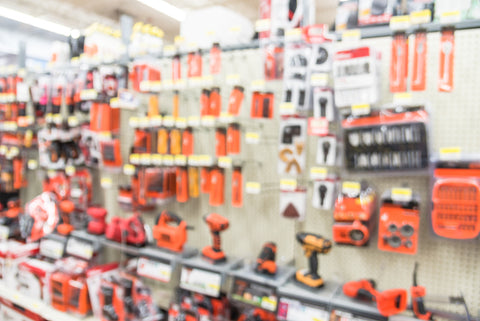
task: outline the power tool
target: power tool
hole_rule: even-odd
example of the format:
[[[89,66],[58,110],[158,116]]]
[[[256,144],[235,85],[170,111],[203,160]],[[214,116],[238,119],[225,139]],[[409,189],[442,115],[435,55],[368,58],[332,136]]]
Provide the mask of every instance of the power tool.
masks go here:
[[[275,260],[277,247],[275,243],[271,242],[265,243],[259,256],[257,259],[257,262],[255,270],[257,273],[261,273],[269,275],[275,275],[277,270],[277,266]]]
[[[105,233],[105,230],[107,225],[105,221],[106,215],[107,217],[107,210],[101,207],[89,207],[87,210],[87,215],[88,215],[90,219],[88,223],[87,232],[91,234],[97,235],[101,235]]]
[[[324,283],[323,279],[321,277],[318,273],[318,261],[317,254],[328,254],[332,247],[332,243],[330,240],[326,239],[319,235],[305,232],[301,232],[296,234],[297,241],[301,244],[307,258],[309,258],[309,271],[302,270],[296,271],[296,280],[301,283],[309,287],[316,288],[322,287]]]
[[[135,214],[126,219],[125,218],[126,244],[137,246],[144,246],[147,242],[147,237],[143,221],[138,213]]]
[[[170,250],[174,252],[181,252],[185,243],[187,240],[187,223],[174,213],[164,210],[159,215],[156,220],[156,224],[153,228],[153,238],[157,240],[157,247],[164,248]],[[173,225],[169,223],[175,223]]]
[[[242,313],[237,321],[272,321],[276,320],[275,314],[266,311],[258,308],[254,309],[247,312]]]
[[[404,289],[392,289],[381,292],[375,289],[375,281],[363,279],[358,281],[353,281],[345,283],[343,287],[343,291],[346,296],[376,302],[379,313],[384,316],[389,316],[397,314],[403,311],[407,308],[407,291]]]
[[[417,281],[416,274],[417,276],[418,263],[415,264],[413,275],[413,285],[410,289],[410,292],[412,300],[412,308],[416,318],[423,320],[432,320],[432,312],[426,310],[423,299],[426,294],[426,290],[424,286],[418,286]]]
[[[226,230],[229,226],[229,220],[216,213],[212,213],[207,215],[202,219],[208,224],[213,240],[213,246],[207,246],[203,248],[202,252],[202,256],[213,264],[221,263],[226,261],[226,257],[225,254],[221,248],[220,232]]]
[[[70,217],[74,211],[75,210],[75,206],[73,202],[69,200],[64,200],[60,202],[59,207],[61,215],[61,222],[57,227],[57,232],[60,234],[65,235],[69,235],[74,229],[73,225],[70,224]]]
[[[47,192],[43,192],[25,205],[25,215],[22,216],[20,220],[20,228],[22,237],[28,239],[28,241],[33,242],[37,241],[41,238],[53,232],[59,220],[59,212],[57,204],[57,198],[55,194]]]

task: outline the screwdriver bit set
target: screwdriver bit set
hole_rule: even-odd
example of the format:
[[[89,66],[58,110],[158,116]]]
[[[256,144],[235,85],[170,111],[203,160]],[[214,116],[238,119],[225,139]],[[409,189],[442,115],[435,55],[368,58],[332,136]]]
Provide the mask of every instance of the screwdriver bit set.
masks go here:
[[[402,170],[410,170],[427,169],[429,162],[427,128],[428,113],[422,108],[417,108],[413,110],[398,112],[394,110],[384,110],[375,112],[363,117],[348,117],[343,121],[346,168],[353,171]]]

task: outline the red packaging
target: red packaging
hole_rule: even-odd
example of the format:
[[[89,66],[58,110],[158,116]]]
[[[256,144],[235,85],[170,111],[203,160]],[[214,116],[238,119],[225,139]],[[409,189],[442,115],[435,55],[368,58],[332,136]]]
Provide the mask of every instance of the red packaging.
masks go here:
[[[417,32],[415,35],[414,49],[413,66],[412,76],[411,83],[411,91],[421,91],[425,90],[426,84],[426,65],[427,49],[427,45],[426,32]]]
[[[455,38],[453,29],[443,29],[441,34],[440,53],[440,60],[439,73],[438,90],[444,92],[451,92],[453,89],[454,62]]]
[[[393,36],[392,42],[391,61],[390,68],[390,92],[405,92],[407,88],[408,64],[408,39],[406,33],[398,33]]]

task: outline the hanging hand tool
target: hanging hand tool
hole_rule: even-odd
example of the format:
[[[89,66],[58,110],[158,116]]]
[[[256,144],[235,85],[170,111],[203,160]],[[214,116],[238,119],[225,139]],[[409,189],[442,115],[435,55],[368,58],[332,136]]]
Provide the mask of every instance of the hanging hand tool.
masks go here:
[[[327,254],[331,250],[332,244],[330,240],[326,239],[319,235],[311,233],[297,233],[296,237],[298,242],[301,244],[307,258],[309,258],[309,271],[301,270],[296,271],[296,280],[310,287],[314,288],[318,288],[323,286],[324,282],[322,278],[318,273],[318,254]]]
[[[213,246],[207,246],[203,248],[202,252],[202,256],[213,264],[224,262],[227,260],[225,254],[221,248],[221,243],[220,232],[221,232],[229,228],[229,220],[220,215],[215,213],[212,213],[204,216],[204,220],[209,227],[213,240]]]
[[[375,289],[375,281],[363,279],[358,281],[353,281],[345,283],[343,287],[343,291],[346,296],[376,302],[380,314],[384,316],[389,316],[397,314],[403,311],[407,308],[407,291],[403,289],[393,289],[380,292]]]

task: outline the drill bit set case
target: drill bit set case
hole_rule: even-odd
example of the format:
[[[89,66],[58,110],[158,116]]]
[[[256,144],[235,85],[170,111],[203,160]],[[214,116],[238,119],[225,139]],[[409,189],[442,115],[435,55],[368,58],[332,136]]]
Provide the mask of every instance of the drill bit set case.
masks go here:
[[[478,239],[480,232],[480,156],[475,156],[453,161],[442,161],[434,160],[434,166],[432,178],[431,203],[431,225],[434,233],[441,237],[460,240]]]
[[[349,116],[342,122],[344,142],[345,166],[349,171],[390,171],[404,171],[427,170],[429,165],[428,125],[429,115],[424,106],[417,106],[413,107],[403,107],[391,108],[373,111],[366,115],[358,116]]]

